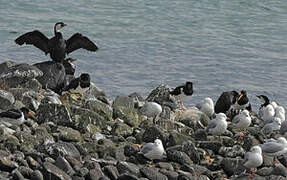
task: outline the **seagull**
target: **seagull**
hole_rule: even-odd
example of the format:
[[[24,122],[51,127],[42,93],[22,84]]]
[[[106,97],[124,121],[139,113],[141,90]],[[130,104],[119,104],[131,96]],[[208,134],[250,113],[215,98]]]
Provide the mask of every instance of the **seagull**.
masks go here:
[[[165,151],[161,140],[159,139],[155,139],[154,143],[148,143],[143,146],[140,151],[140,153],[144,155],[144,157],[148,158],[149,160],[160,159],[161,159],[163,154],[164,154]]]
[[[14,108],[4,111],[0,113],[0,124],[4,124],[9,127],[13,125],[18,125],[22,124],[25,120],[26,119],[30,118],[35,120],[36,119],[34,115],[28,108],[24,107],[23,106],[20,110],[18,109],[14,109]]]
[[[252,178],[257,175],[254,174],[256,172],[256,168],[262,165],[263,162],[262,151],[261,147],[257,145],[252,147],[249,152],[245,153],[243,165],[247,168],[252,170],[254,168],[253,174],[250,175],[247,177]],[[245,169],[244,173],[246,171]]]
[[[162,111],[162,106],[155,102],[146,102],[139,110],[141,114],[147,116],[148,118],[151,117],[153,118],[153,123],[156,124],[156,120]]]
[[[272,122],[272,118],[274,117],[275,113],[274,107],[270,104],[265,107],[261,109],[261,113],[259,113],[263,116],[259,117],[264,121],[265,124],[269,122]]]
[[[268,135],[272,133],[273,131],[280,130],[281,124],[281,119],[276,117],[273,119],[273,122],[266,124],[261,130],[263,134]]]
[[[246,128],[250,126],[251,122],[251,118],[248,110],[244,110],[242,111],[232,119],[232,123],[236,129],[242,130],[242,131],[246,130]],[[242,139],[244,135],[242,132],[240,135],[240,139]]]
[[[204,97],[204,100],[197,104],[196,107],[201,111],[207,115],[208,117],[212,117],[214,114],[214,105],[213,101],[210,97],[206,97],[205,99]]]
[[[260,145],[263,153],[267,155],[268,156],[274,157],[274,158],[284,154],[287,152],[287,142],[285,138],[284,137],[280,137],[276,140],[269,140],[263,144]],[[276,166],[276,163],[273,164]]]
[[[284,135],[285,133],[286,131],[287,133],[287,121],[283,121],[281,125],[280,130],[279,129],[280,134]]]
[[[185,85],[179,86],[174,89],[175,90],[170,91],[170,95],[174,96],[175,99],[179,102],[180,102],[180,109],[186,109],[183,104],[182,101],[184,99],[188,97],[188,96],[192,96],[193,92],[193,83],[188,81]]]
[[[283,106],[277,106],[275,109],[275,117],[277,117],[281,119],[281,122],[285,121],[285,110]]]
[[[258,115],[260,116],[258,117],[262,117],[263,115],[264,110],[266,107],[266,106],[270,104],[270,101],[268,97],[264,95],[256,95],[256,96],[262,103],[259,109]]]
[[[227,118],[226,115],[224,113],[220,113],[216,115],[216,118],[212,119],[208,125],[207,130],[206,128],[207,133],[211,133],[210,134],[219,136],[227,130],[227,120],[226,122]]]

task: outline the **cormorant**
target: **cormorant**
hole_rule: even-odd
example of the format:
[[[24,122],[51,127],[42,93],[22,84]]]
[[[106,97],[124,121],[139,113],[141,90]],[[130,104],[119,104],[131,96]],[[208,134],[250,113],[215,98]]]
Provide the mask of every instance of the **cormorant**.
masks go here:
[[[63,63],[64,59],[65,59],[66,55],[78,49],[83,48],[90,51],[94,51],[98,50],[98,47],[90,40],[86,37],[79,33],[76,33],[71,37],[67,40],[64,39],[60,31],[60,29],[66,26],[68,26],[62,22],[59,22],[55,24],[54,28],[54,32],[55,36],[50,39],[45,36],[44,34],[37,30],[25,33],[16,39],[15,42],[20,45],[27,44],[31,44],[43,51],[46,55],[50,53],[50,56],[53,61]]]

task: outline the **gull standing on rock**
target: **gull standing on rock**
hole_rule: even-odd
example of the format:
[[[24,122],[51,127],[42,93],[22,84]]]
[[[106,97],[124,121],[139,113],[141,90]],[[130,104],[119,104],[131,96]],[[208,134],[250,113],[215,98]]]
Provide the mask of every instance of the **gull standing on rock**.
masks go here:
[[[154,143],[148,143],[143,146],[140,151],[140,153],[144,155],[147,158],[151,160],[157,159],[161,159],[163,154],[164,154],[165,151],[161,140],[159,139],[155,139]]]
[[[227,120],[226,122],[227,118],[226,115],[224,113],[220,113],[218,114],[217,114],[215,119],[212,119],[208,125],[207,130],[206,128],[207,133],[211,133],[210,134],[219,136],[227,130]]]
[[[153,123],[156,124],[156,119],[158,118],[162,111],[162,106],[155,102],[147,102],[139,109],[141,110],[139,110],[141,114],[147,116],[148,118],[151,117],[153,118]]]
[[[214,105],[213,101],[210,97],[206,97],[204,100],[197,104],[196,105],[197,108],[204,113],[209,117],[211,118],[214,114]]]
[[[254,174],[255,171],[256,173],[256,168],[262,165],[263,161],[262,152],[262,150],[260,146],[253,146],[250,150],[249,152],[245,153],[243,165],[247,168],[252,170],[254,168],[253,174],[252,174],[247,177],[252,178],[257,175]],[[245,169],[244,173],[246,171]]]
[[[274,121],[271,123],[266,124],[261,130],[263,134],[268,135],[272,133],[273,131],[280,130],[281,124],[281,119],[276,117],[272,120]]]
[[[285,110],[283,106],[277,106],[275,109],[275,117],[277,117],[281,119],[281,122],[285,121]]]
[[[182,101],[189,96],[192,96],[193,92],[193,83],[191,82],[186,82],[186,84],[181,86],[176,87],[174,90],[170,91],[170,95],[174,96],[174,97],[180,104],[180,109],[187,109],[184,106]]]
[[[246,130],[246,128],[250,126],[251,122],[251,118],[248,110],[244,110],[242,111],[232,119],[232,123],[236,129],[238,129],[242,131]],[[243,133],[242,133],[241,132],[240,136],[241,140],[244,135]]]
[[[274,157],[274,158],[284,154],[287,152],[287,142],[285,138],[284,137],[279,137],[277,140],[273,140],[271,139],[264,143],[265,144],[260,145],[263,153],[267,155],[268,156]],[[274,165],[276,166],[276,164],[274,161]]]
[[[259,109],[258,113],[259,117],[262,117],[263,115],[264,110],[266,107],[266,106],[270,104],[270,101],[268,97],[264,95],[258,95],[256,96],[262,103]]]

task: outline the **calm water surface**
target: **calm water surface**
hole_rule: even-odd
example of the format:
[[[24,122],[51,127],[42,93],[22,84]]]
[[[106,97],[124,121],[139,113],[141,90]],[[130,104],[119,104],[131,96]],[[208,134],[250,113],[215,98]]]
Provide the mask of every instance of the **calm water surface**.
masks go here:
[[[110,98],[120,95],[127,95],[136,91],[145,96],[154,88],[162,83],[174,87],[183,83],[188,80],[194,82],[195,93],[193,97],[188,100],[187,104],[195,104],[208,95],[215,101],[223,91],[247,89],[252,103],[258,108],[258,102],[254,95],[261,94],[267,95],[272,99],[287,107],[287,81],[286,61],[287,55],[287,4],[285,0],[254,0],[250,1],[242,0],[215,0],[211,1],[203,0],[158,0],[154,1],[146,0],[87,0],[83,1],[73,0],[52,1],[30,0],[23,1],[17,0],[0,0],[0,61],[11,60],[21,63],[34,63],[49,60],[49,56],[45,56],[40,50],[30,46],[17,46],[13,40],[23,33],[36,29],[40,30],[47,36],[52,37],[55,22],[62,21],[70,25],[63,30],[64,37],[69,38],[74,32],[80,32],[96,42],[100,49],[95,53],[79,50],[68,55],[77,59],[77,74],[84,72],[90,73],[94,82],[107,93]]]

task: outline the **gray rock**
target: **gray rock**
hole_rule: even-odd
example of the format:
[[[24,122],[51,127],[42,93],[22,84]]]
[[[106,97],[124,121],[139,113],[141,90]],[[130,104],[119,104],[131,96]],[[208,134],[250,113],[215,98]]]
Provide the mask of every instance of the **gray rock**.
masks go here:
[[[133,98],[125,96],[117,96],[113,103],[112,107],[115,109],[120,108],[130,108],[130,109],[134,108],[135,104],[134,103]]]
[[[118,176],[119,178],[119,173],[116,167],[115,166],[107,165],[109,166],[105,166],[103,169],[104,173],[112,180],[117,180]]]
[[[67,142],[78,142],[82,141],[82,137],[80,132],[71,128],[67,127],[58,127],[57,131],[59,132],[59,138],[64,141]]]
[[[27,92],[23,93],[22,100],[23,104],[28,108],[34,111],[36,111],[38,108],[40,104],[40,100],[41,101],[39,97],[39,94],[35,93],[35,91],[25,91]]]
[[[194,136],[195,140],[200,141],[207,141],[207,134],[205,129],[197,129],[194,134]]]
[[[151,180],[168,180],[168,178],[166,176],[155,170],[153,169],[155,168],[144,167],[140,169],[140,171],[143,175],[145,177]]]
[[[147,128],[143,134],[142,137],[142,141],[147,142],[154,142],[155,139],[160,138],[163,143],[163,145],[165,145],[166,139],[166,137],[163,131],[160,129],[156,127],[152,126],[152,127]]]
[[[107,104],[102,102],[102,101],[95,99],[91,99],[93,100],[88,100],[84,106],[84,108],[97,112],[98,114],[106,118],[107,121],[111,120],[112,119],[113,111],[113,110],[111,106]]]
[[[11,172],[18,167],[18,164],[16,162],[12,161],[7,157],[1,157],[0,160],[0,170],[2,171]]]
[[[55,165],[61,169],[69,175],[71,176],[71,175],[75,174],[75,172],[72,167],[69,163],[64,157],[60,156],[57,156],[59,157],[57,158],[55,163],[53,164]]]
[[[276,166],[271,173],[271,174],[275,175],[279,175],[285,177],[286,179],[287,175],[287,171],[286,167],[285,167],[281,164],[280,164]]]
[[[105,96],[106,96],[105,92],[103,91],[99,88],[92,82],[91,82],[89,90],[85,92],[84,97],[87,99],[93,99],[95,97],[100,100],[104,102],[104,103],[108,103],[108,101]]]
[[[209,149],[216,153],[216,154],[218,153],[220,148],[223,146],[222,143],[215,141],[200,141],[198,142],[199,146],[200,147],[204,149]]]
[[[65,156],[69,156],[74,157],[78,159],[80,158],[80,153],[76,147],[73,144],[64,142],[59,142],[55,143],[52,143],[45,146],[44,148],[47,154],[56,159],[59,155]]]
[[[130,173],[134,175],[139,176],[140,174],[140,172],[139,167],[132,163],[121,161],[119,161],[116,166],[119,173],[122,174],[126,173]]]
[[[42,85],[38,80],[34,78],[35,79],[32,79],[28,81],[24,84],[21,86],[24,88],[30,89],[37,92],[41,90],[42,89]]]
[[[32,169],[36,169],[40,168],[41,165],[33,158],[33,157],[29,156],[26,158],[27,162]]]
[[[18,64],[2,63],[1,66],[3,69],[3,71],[0,71],[0,78],[5,84],[7,86],[11,88],[14,87],[18,87],[24,84],[30,80],[35,78],[40,77],[43,75],[43,72],[37,68],[28,64]]]
[[[202,112],[198,110],[194,109],[188,109],[188,110],[181,111],[183,110],[178,110],[178,113],[176,113],[176,117],[175,118],[176,120],[181,122],[187,126],[190,127],[195,130],[198,129],[204,129],[208,124],[210,120],[208,116]]]
[[[12,93],[9,92],[4,90],[0,90],[0,109],[6,110],[12,108],[15,101],[15,99]]]
[[[200,161],[200,156],[197,150],[197,149],[193,143],[194,142],[188,141],[187,141],[183,143],[182,150],[184,152],[189,156],[194,163],[198,164]]]
[[[164,169],[160,169],[159,172],[166,176],[168,179],[169,180],[177,180],[178,178],[178,173],[174,171],[169,171]]]
[[[189,141],[194,140],[191,137],[178,132],[175,130],[171,131],[170,130],[169,136],[168,140],[169,138],[169,140],[167,144],[169,146],[180,145],[187,141]]]
[[[117,180],[138,180],[137,176],[131,174],[125,173],[123,174],[121,174],[118,178]]]
[[[72,121],[71,117],[70,112],[66,106],[57,104],[41,104],[38,109],[36,113],[36,115],[38,118],[38,123],[43,123],[52,121],[53,122],[57,125],[70,126],[72,125]]]
[[[239,145],[235,145],[231,147],[228,147],[222,146],[219,151],[219,154],[223,155],[225,157],[229,157],[234,158],[239,156],[244,157],[245,152],[243,148]]]
[[[131,127],[124,123],[120,121],[116,121],[118,122],[116,123],[112,126],[112,131],[111,131],[113,135],[118,136],[128,137],[129,136],[132,134],[133,130]]]
[[[228,176],[230,176],[236,173],[241,165],[243,161],[243,159],[233,158],[224,158],[221,163],[223,169]]]
[[[16,169],[26,178],[29,179],[31,179],[31,175],[33,172],[34,171],[30,168],[29,167],[27,163],[27,166],[21,166]]]
[[[31,180],[44,180],[43,174],[40,172],[42,171],[36,170],[32,172],[31,175]]]
[[[41,104],[62,104],[62,103],[58,97],[57,96],[53,96],[49,95],[47,96],[46,96],[41,100]]]
[[[49,162],[44,162],[43,165],[43,171],[44,179],[48,179],[61,180],[71,180],[71,177],[68,175],[62,170],[56,166]]]
[[[167,158],[172,161],[177,162],[181,164],[192,164],[192,161],[186,153],[179,151],[169,151],[171,150],[167,151]]]
[[[12,173],[13,180],[25,180],[24,176],[23,176],[19,170],[15,169]]]
[[[100,180],[100,178],[105,177],[105,176],[101,169],[99,168],[94,168],[96,169],[91,169],[86,177],[87,180]]]
[[[156,165],[156,167],[159,167],[161,169],[165,169],[170,171],[174,171],[174,169],[171,163],[167,162],[158,162]]]
[[[43,87],[47,89],[48,88],[58,93],[64,87],[65,77],[66,75],[64,66],[60,63],[58,63],[51,61],[45,61],[47,62],[43,62],[34,64],[34,66],[41,70],[43,72],[43,76],[41,76],[37,77],[37,80],[41,83]]]

